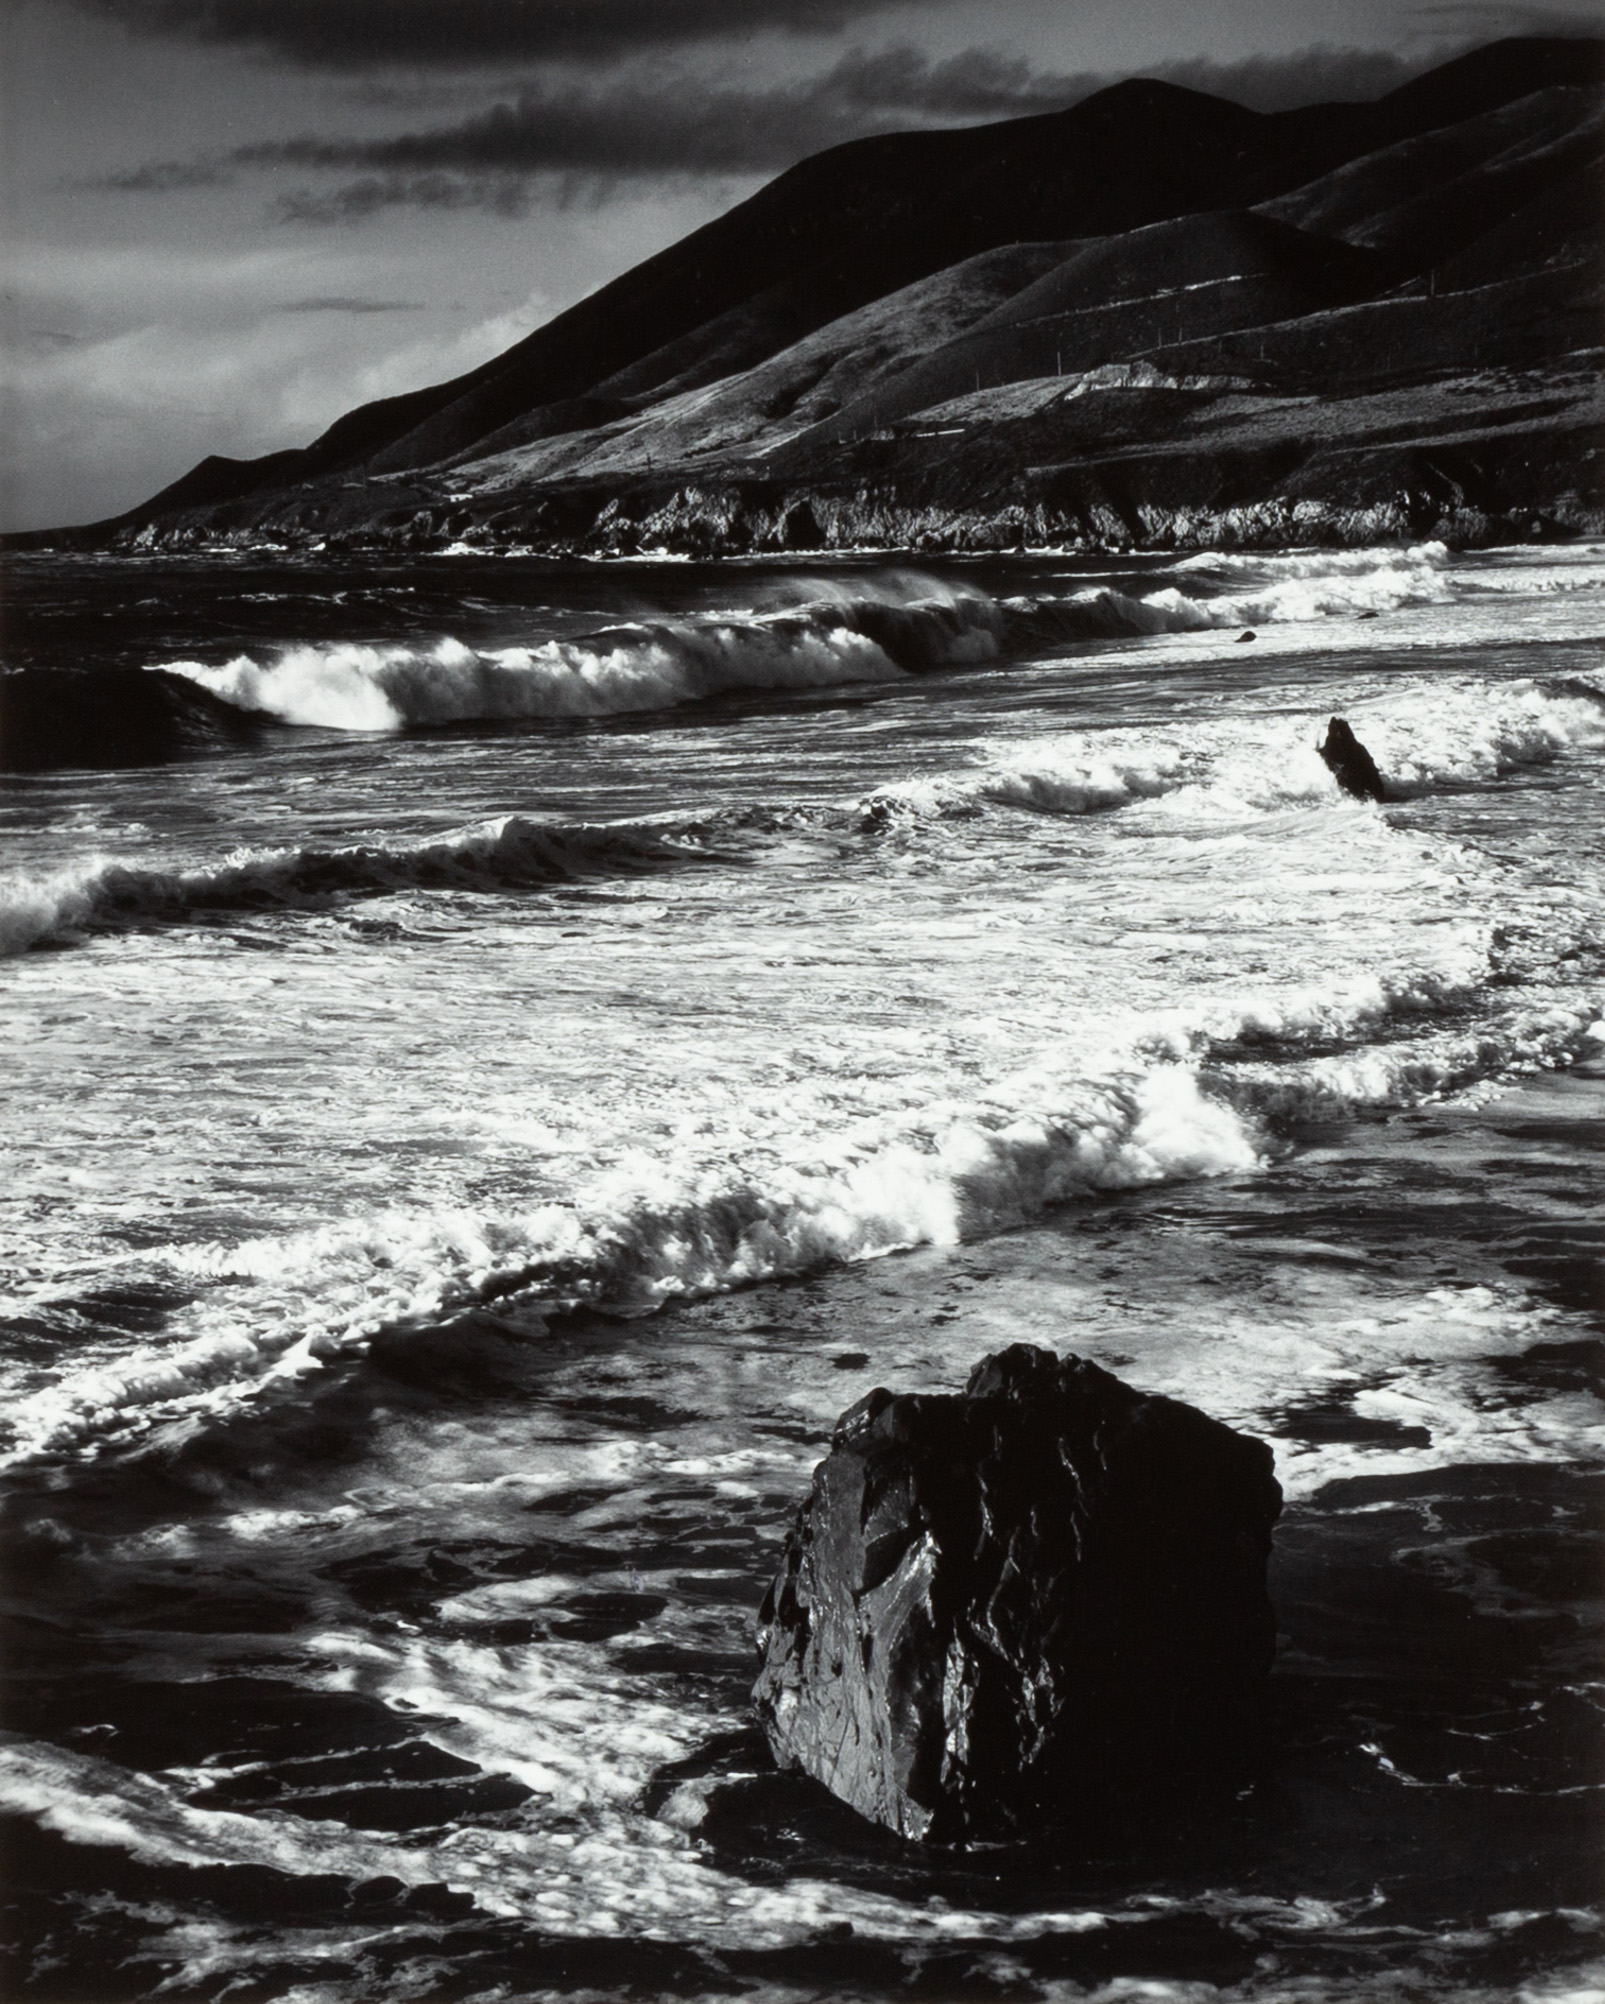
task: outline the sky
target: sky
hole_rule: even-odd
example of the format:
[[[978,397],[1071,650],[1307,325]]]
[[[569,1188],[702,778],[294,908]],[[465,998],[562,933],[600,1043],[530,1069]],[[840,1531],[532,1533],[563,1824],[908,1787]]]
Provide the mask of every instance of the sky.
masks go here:
[[[95,520],[136,504],[210,453],[242,457],[306,443],[352,405],[456,375],[503,349],[608,279],[737,203],[799,157],[867,132],[970,124],[1060,108],[1125,75],[1158,75],[1268,110],[1324,98],[1371,98],[1457,51],[1507,33],[1605,33],[1605,0],[1506,5],[1506,0],[783,0],[0,0],[0,530]]]

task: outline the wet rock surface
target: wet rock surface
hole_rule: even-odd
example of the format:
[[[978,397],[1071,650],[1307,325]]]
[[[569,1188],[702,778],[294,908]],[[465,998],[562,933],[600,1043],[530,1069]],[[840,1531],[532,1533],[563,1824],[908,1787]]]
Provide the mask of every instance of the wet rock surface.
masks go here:
[[[780,1570],[760,1612],[756,1710],[778,1761],[804,1770],[865,1816],[907,1837],[942,1842],[1015,1836],[1126,1793],[1235,1770],[1252,1749],[1275,1640],[1265,1572],[1281,1497],[1269,1449],[1181,1403],[1140,1393],[1088,1361],[1018,1344],[976,1367],[962,1396],[873,1392],[845,1413],[784,1548]]]
[[[1380,803],[1387,799],[1384,784],[1370,752],[1358,739],[1345,719],[1333,715],[1329,720],[1327,736],[1319,748],[1320,756],[1342,789],[1353,797]]]

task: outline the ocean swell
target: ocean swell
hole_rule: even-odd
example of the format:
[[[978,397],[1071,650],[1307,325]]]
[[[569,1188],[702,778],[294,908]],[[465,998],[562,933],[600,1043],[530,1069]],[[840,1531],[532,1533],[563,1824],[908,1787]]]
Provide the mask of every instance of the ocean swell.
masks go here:
[[[64,767],[117,768],[230,750],[254,750],[268,721],[174,673],[113,668],[68,669],[24,668],[0,675],[0,771],[41,771]]]
[[[1316,747],[1325,718],[1305,713],[1223,733],[1201,723],[1178,735],[1149,727],[1056,733],[984,747],[977,765],[953,774],[919,775],[839,807],[749,803],[699,816],[630,823],[563,825],[510,816],[419,843],[237,851],[213,866],[161,868],[100,857],[40,875],[16,872],[0,880],[0,957],[128,926],[179,923],[198,914],[330,909],[348,900],[411,890],[518,891],[604,874],[630,873],[712,860],[754,838],[788,829],[872,833],[899,819],[970,817],[991,807],[1073,816],[1147,804],[1216,816],[1330,804],[1342,798]],[[1356,727],[1377,758],[1392,798],[1403,801],[1442,787],[1486,784],[1518,769],[1550,763],[1573,748],[1605,745],[1605,693],[1577,678],[1496,684],[1464,679],[1395,698],[1368,698],[1352,712]]]
[[[1103,585],[1062,595],[995,600],[980,591],[907,576],[851,588],[811,581],[807,601],[768,611],[738,611],[620,625],[587,635],[512,646],[474,647],[451,635],[414,643],[290,642],[265,655],[241,654],[221,664],[182,659],[152,665],[167,678],[184,678],[237,709],[296,725],[375,733],[472,721],[592,717],[663,709],[732,693],[793,692],[997,661],[1080,641],[1209,631],[1370,614],[1451,600],[1465,587],[1442,544],[1252,559],[1210,553],[1176,565],[1177,582],[1144,592]]]
[[[1020,598],[1004,601],[1012,634],[1022,642],[1042,647],[1061,641],[1226,630],[1308,620],[1365,616],[1415,605],[1444,602],[1454,596],[1446,547],[1432,543],[1399,550],[1332,551],[1278,558],[1245,559],[1210,553],[1178,563],[1175,570],[1188,581],[1139,594],[1112,587],[1099,587],[1056,598]]]
[[[499,1218],[398,1211],[296,1237],[182,1252],[178,1263],[193,1276],[276,1281],[296,1272],[317,1287],[338,1274],[345,1303],[365,1302],[364,1327],[437,1320],[476,1306],[547,1314],[586,1305],[625,1314],[923,1244],[952,1245],[984,1237],[1084,1195],[1247,1171],[1259,1165],[1271,1143],[1264,1120],[1349,1108],[1416,1103],[1487,1079],[1561,1062],[1599,1037],[1597,1003],[1585,1000],[1518,1008],[1496,1023],[1461,1029],[1455,1021],[1477,984],[1445,974],[1353,982],[1345,991],[1261,1001],[1204,1018],[1155,1020],[1102,1075],[1058,1074],[1048,1065],[1001,1081],[987,1097],[862,1121],[838,1136],[807,1136],[793,1149],[741,1149],[713,1158],[628,1157],[563,1200]],[[314,1330],[314,1345],[358,1333],[351,1322]],[[1279,1051],[1276,1065],[1243,1053]]]

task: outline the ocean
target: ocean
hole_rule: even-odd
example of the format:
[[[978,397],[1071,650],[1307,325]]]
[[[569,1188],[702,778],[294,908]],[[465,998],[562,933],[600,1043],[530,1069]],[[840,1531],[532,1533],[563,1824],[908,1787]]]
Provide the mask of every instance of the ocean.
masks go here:
[[[1597,2000],[1605,1995],[1602,1203],[1605,1124],[1605,544],[1453,552],[1431,543],[1369,550],[724,562],[150,554],[10,559],[5,654],[19,696],[0,794],[0,1012],[7,1048],[0,1163],[7,1708],[0,1758],[11,1992],[28,1999],[992,1998]],[[1271,1442],[1286,1500],[1270,1576],[1280,1635],[1265,1767],[1230,1803],[1017,1848],[908,1848],[773,1764],[748,1712],[755,1612],[836,1415],[872,1387],[957,1390],[979,1358],[1018,1340],[1082,1355]],[[1388,782],[1381,806],[1342,793],[1316,752],[1331,715],[1347,717]],[[138,764],[61,762],[61,734],[143,748]]]

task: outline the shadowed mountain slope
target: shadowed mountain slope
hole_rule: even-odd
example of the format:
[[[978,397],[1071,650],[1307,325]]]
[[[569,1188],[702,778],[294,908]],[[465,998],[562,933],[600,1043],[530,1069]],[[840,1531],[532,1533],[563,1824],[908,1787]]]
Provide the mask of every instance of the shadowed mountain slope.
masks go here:
[[[1433,268],[1432,283],[1448,291],[1498,282],[1505,277],[1562,265],[1600,269],[1605,228],[1605,156],[1597,155]]]
[[[1274,322],[1355,300],[1379,289],[1388,274],[1378,258],[1339,242],[1309,235],[1263,216],[1230,212],[1180,218],[1092,242],[944,347],[916,364],[871,398],[857,400],[818,428],[818,441],[848,437],[970,390],[1033,377],[1082,372],[1113,361],[1146,355],[1161,346],[1228,330]]]
[[[1384,254],[1401,279],[1442,262],[1568,177],[1599,162],[1605,143],[1605,101],[1598,86],[1548,88],[1481,115],[1395,145],[1337,169],[1302,188],[1259,206],[1259,214]]]

